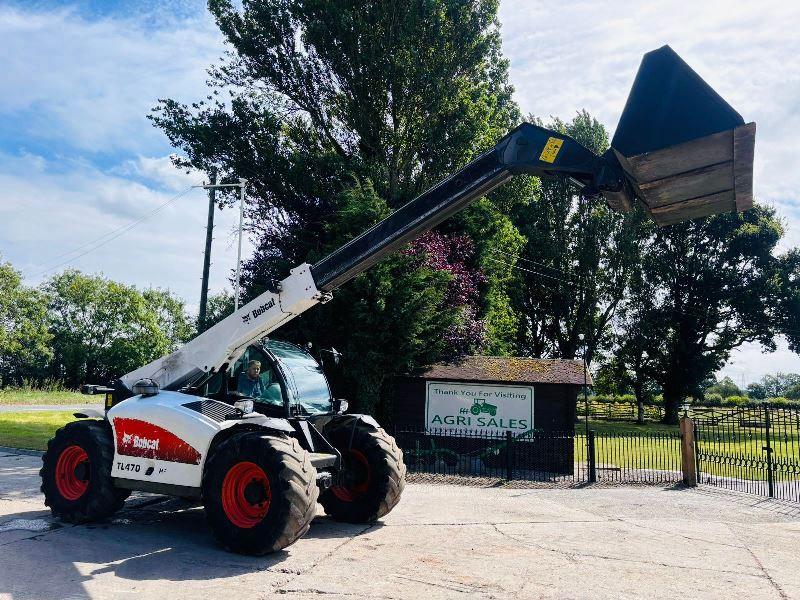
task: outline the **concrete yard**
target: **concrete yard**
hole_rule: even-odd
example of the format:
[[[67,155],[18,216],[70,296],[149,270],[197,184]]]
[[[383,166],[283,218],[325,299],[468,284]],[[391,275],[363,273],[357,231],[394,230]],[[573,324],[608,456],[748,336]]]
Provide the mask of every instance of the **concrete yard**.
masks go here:
[[[235,555],[217,548],[206,527],[202,511],[159,496],[135,495],[111,522],[87,526],[60,526],[49,517],[38,491],[39,457],[0,454],[0,598],[21,598],[270,598],[279,594],[292,598],[671,598],[800,598],[800,507],[707,488],[593,487],[578,489],[518,489],[409,484],[399,507],[376,526],[356,526],[337,523],[320,514],[306,537],[283,552],[260,559]]]

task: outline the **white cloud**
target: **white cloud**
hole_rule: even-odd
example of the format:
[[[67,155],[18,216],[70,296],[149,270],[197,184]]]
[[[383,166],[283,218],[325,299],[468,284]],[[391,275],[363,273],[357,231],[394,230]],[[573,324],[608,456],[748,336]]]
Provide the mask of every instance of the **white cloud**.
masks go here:
[[[196,170],[177,169],[173,164],[170,156],[154,157],[140,156],[135,159],[129,160],[122,167],[112,170],[118,175],[143,178],[170,190],[178,191],[207,179],[206,175]]]
[[[199,294],[208,198],[202,190],[192,190],[160,209],[177,194],[157,187],[152,187],[101,171],[89,165],[74,164],[67,173],[54,172],[49,164],[40,157],[30,156],[17,157],[0,155],[0,241],[0,255],[23,271],[27,284],[35,284],[68,266],[92,273],[102,272],[110,278],[144,287],[153,286],[171,289],[193,304]],[[239,214],[234,210],[216,211],[214,242],[212,252],[211,291],[219,291],[230,287],[228,280],[236,261],[235,228]],[[130,230],[125,229],[143,215],[150,215]],[[245,257],[253,251],[248,241],[244,249]]]
[[[206,70],[222,53],[221,36],[209,16],[185,20],[165,29],[147,28],[145,20],[123,19],[87,20],[73,11],[34,12],[0,7],[0,62],[3,66],[3,84],[0,88],[0,114],[19,116],[18,133],[36,138],[66,143],[71,147],[95,153],[119,151],[150,152],[154,148],[164,149],[165,138],[144,118],[159,98],[174,97],[193,100],[204,95]]]
[[[781,337],[778,341],[778,350],[774,353],[766,355],[762,352],[760,345],[756,343],[748,343],[733,351],[731,358],[726,366],[718,373],[718,377],[728,376],[740,386],[759,380],[766,374],[773,374],[777,372],[792,373],[800,373],[800,357],[789,350],[785,339]]]

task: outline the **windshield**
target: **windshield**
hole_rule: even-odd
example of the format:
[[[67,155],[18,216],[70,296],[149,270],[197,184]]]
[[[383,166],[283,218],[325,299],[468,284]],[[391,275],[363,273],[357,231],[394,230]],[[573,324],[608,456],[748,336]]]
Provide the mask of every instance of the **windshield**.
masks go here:
[[[300,348],[291,344],[274,340],[269,340],[266,346],[278,360],[286,375],[289,392],[293,399],[293,403],[298,404],[304,408],[306,412],[313,414],[331,412],[331,395],[326,378],[316,360],[309,354]]]

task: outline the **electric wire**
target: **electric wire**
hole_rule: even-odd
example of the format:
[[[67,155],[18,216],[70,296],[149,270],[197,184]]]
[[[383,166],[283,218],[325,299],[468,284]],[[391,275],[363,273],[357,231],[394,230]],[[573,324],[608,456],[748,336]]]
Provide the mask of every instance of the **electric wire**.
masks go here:
[[[127,233],[148,218],[156,214],[171,204],[175,202],[187,194],[194,186],[189,186],[179,192],[168,200],[132,221],[118,228],[85,243],[69,251],[53,257],[39,264],[40,267],[66,256],[79,252],[79,253],[41,271],[31,277],[37,278],[80,258],[94,251]],[[88,247],[88,249],[82,252],[78,251]]]

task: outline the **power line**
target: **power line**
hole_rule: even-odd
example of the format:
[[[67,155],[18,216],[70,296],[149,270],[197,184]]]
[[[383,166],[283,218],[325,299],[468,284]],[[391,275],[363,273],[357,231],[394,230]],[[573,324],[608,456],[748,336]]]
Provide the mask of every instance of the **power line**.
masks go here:
[[[486,257],[486,259],[496,263],[502,264],[509,267],[528,273],[548,278],[557,281],[566,283],[573,286],[576,282],[556,277],[537,271],[529,269],[490,257]]]
[[[159,212],[169,205],[175,202],[191,190],[193,186],[189,186],[168,200],[131,222],[81,245],[69,251],[56,256],[41,263],[41,266],[65,256],[68,256],[88,247],[88,249],[37,273],[32,277],[36,278],[67,264],[92,252],[123,235],[148,218]]]
[[[526,273],[536,275],[567,284],[573,287],[575,284],[574,280],[568,280],[550,275],[509,263],[495,259],[491,257],[487,257],[488,260],[495,262]],[[708,319],[710,314],[702,314],[676,308],[677,307],[665,307],[659,310],[676,312],[697,318]],[[540,281],[533,281],[552,290],[559,290],[556,286]],[[788,328],[782,328],[781,333],[800,333],[800,329]]]
[[[570,273],[562,269],[540,262],[515,254],[503,251],[495,248],[490,248],[490,252],[532,264],[561,273],[570,278],[574,282]]]

